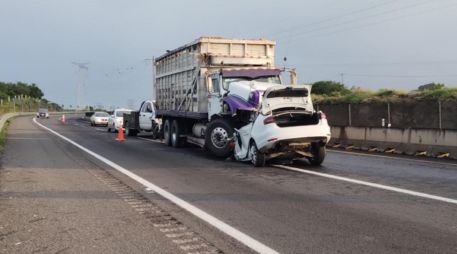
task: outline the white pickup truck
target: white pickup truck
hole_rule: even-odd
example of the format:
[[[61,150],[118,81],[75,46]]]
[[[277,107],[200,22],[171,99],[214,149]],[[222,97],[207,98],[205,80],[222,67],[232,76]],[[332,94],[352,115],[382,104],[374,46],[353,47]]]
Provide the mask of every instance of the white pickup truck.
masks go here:
[[[132,111],[128,114],[125,114],[123,119],[124,123],[124,128],[127,136],[133,136],[137,135],[140,131],[150,132],[154,139],[159,137],[160,131],[161,119],[156,119],[156,106],[154,102],[150,100],[147,100],[142,102],[140,107],[138,111]]]

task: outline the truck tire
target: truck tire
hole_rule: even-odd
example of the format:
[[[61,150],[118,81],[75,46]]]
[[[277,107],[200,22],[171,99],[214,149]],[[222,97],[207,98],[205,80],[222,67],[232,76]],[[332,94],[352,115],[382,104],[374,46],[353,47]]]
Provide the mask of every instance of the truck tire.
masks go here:
[[[171,142],[171,146],[176,147],[174,148],[182,147],[183,143],[182,138],[180,138],[180,136],[182,133],[181,128],[182,130],[182,127],[179,122],[177,119],[173,120],[171,127],[171,137],[170,135]]]
[[[249,153],[252,164],[256,167],[261,167],[265,166],[266,161],[265,156],[262,152],[259,151],[254,141],[251,141],[251,143],[249,149]]]
[[[137,130],[135,129],[131,129],[130,126],[129,122],[125,122],[125,132],[126,136],[136,136],[137,134]]]
[[[164,135],[163,134],[164,139],[164,143],[168,146],[171,146],[171,119],[166,119],[163,126],[164,130],[163,129]]]
[[[160,128],[158,124],[156,124],[153,120],[152,125],[152,131],[151,129],[152,135],[152,139],[156,139],[160,138]]]
[[[216,156],[221,157],[229,157],[232,153],[233,148],[230,145],[230,140],[233,136],[234,131],[232,126],[229,120],[220,118],[210,122],[207,127],[205,138],[205,146],[210,152]]]
[[[311,146],[311,154],[314,156],[309,158],[308,159],[311,165],[316,166],[317,166],[321,165],[325,158],[326,154],[326,150],[325,145],[321,144],[313,143]]]

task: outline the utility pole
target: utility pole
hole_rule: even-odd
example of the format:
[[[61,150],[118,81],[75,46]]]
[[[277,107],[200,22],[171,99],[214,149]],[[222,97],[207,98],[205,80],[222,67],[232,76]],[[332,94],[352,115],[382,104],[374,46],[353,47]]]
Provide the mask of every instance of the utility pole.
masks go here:
[[[340,73],[341,79],[341,84],[345,85],[344,84],[344,73]]]
[[[86,108],[86,104],[87,104],[85,96],[86,96],[86,88],[88,72],[88,66],[86,66],[90,63],[84,63],[72,62],[72,64],[76,65],[78,68],[78,77],[79,81],[77,85],[77,106],[76,110],[84,109]]]

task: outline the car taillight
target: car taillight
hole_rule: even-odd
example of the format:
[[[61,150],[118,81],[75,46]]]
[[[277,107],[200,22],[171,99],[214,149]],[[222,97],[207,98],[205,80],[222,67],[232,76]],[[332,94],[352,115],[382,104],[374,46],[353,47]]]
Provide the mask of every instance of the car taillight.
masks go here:
[[[327,118],[325,113],[321,111],[320,110],[320,114],[318,115],[320,115],[320,119],[326,119]]]
[[[275,123],[275,120],[273,116],[267,116],[269,117],[265,118],[263,122],[264,122],[264,125],[271,124],[271,123]]]

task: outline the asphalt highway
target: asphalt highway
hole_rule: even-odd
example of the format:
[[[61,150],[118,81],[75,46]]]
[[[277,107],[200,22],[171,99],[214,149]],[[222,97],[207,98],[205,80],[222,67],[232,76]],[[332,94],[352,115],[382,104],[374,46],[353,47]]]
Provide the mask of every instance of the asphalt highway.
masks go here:
[[[114,133],[107,133],[103,127],[92,127],[86,122],[76,117],[69,117],[64,125],[55,118],[39,119],[38,122],[91,151],[103,157],[232,227],[274,251],[281,253],[457,253],[457,163],[419,160],[384,156],[375,156],[330,150],[322,167],[313,167],[304,161],[294,163],[286,168],[272,165],[262,168],[254,168],[250,164],[227,160],[216,159],[199,148],[190,146],[178,149],[168,147],[158,141],[139,137],[129,138],[124,142],[116,142]],[[229,234],[222,232],[209,222],[201,219],[154,191],[145,190],[145,186],[66,141],[33,123],[31,117],[15,119],[10,129],[16,139],[8,142],[5,151],[8,165],[21,152],[15,142],[20,142],[19,138],[44,138],[50,141],[44,146],[38,142],[30,142],[26,157],[36,159],[36,165],[47,159],[64,169],[68,167],[68,156],[92,165],[99,171],[107,172],[122,183],[131,188],[169,214],[202,240],[212,251],[228,253],[256,252]],[[149,232],[156,236],[164,252],[183,251],[190,253],[190,249],[176,248],[156,228],[146,229],[144,223],[136,223],[142,226],[140,232]],[[71,179],[72,184],[83,186],[88,185],[86,177]],[[116,232],[115,220],[107,223],[109,230]],[[110,238],[114,246],[123,244],[122,239]],[[131,248],[132,252],[144,253],[144,248]],[[47,151],[46,158],[39,157],[40,149]],[[129,236],[136,242],[142,242],[143,237]],[[32,129],[31,133],[19,134],[22,129]],[[366,185],[344,180],[363,181]],[[111,197],[112,202],[123,197]],[[127,213],[130,208],[126,206],[122,212]],[[89,198],[96,193],[85,193]],[[446,198],[447,202],[432,197]],[[134,232],[135,223],[129,224]],[[396,189],[409,191],[413,193],[396,191]],[[98,202],[106,202],[103,197]],[[73,172],[81,167],[75,166]],[[99,186],[94,183],[89,186]]]

